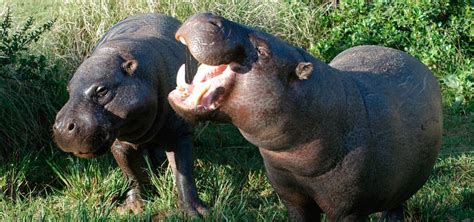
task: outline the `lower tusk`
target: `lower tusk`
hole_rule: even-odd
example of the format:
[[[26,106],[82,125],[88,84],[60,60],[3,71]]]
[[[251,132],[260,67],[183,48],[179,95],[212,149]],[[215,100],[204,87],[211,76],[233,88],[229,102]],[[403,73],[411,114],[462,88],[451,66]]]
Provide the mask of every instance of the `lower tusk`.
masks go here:
[[[185,80],[185,64],[183,64],[179,69],[176,78],[176,84],[178,89],[183,88],[183,89],[187,87],[188,85]]]
[[[187,45],[185,39],[183,37],[179,37],[179,40],[182,44]]]

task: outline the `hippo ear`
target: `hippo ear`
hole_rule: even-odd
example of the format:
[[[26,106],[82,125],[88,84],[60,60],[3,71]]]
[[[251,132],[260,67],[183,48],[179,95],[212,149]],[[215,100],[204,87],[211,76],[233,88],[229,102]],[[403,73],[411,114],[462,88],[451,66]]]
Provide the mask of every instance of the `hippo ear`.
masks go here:
[[[313,70],[313,66],[312,63],[308,62],[300,62],[297,66],[295,72],[297,76],[300,80],[303,80],[308,79],[308,78],[311,74]]]
[[[131,60],[128,60],[122,63],[122,67],[125,72],[129,75],[132,75],[134,73],[138,66],[138,64],[137,60],[133,59],[129,59]]]

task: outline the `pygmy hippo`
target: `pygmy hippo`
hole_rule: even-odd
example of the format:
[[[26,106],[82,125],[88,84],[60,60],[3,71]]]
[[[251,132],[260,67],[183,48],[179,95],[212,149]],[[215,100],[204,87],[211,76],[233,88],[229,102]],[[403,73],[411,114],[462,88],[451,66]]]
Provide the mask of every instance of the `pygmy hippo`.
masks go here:
[[[202,13],[189,18],[177,31],[176,38],[186,45],[194,57],[202,64],[199,68],[191,84],[185,83],[183,71],[178,73],[176,90],[170,93],[168,99],[177,113],[191,121],[206,119],[232,122],[247,140],[259,147],[270,182],[288,209],[289,219],[293,221],[319,221],[322,212],[332,221],[356,221],[366,219],[370,213],[382,211],[384,219],[401,219],[403,215],[403,203],[425,183],[433,167],[440,148],[442,131],[442,111],[440,89],[437,81],[428,68],[410,55],[394,49],[377,46],[360,46],[348,49],[340,54],[328,65],[313,57],[302,49],[293,46],[271,35],[208,13]]]
[[[167,94],[176,87],[175,83],[177,70],[185,60],[185,48],[173,37],[180,24],[176,19],[160,14],[145,14],[127,18],[111,28],[99,42],[91,54],[79,67],[68,84],[69,99],[57,115],[53,128],[55,141],[63,151],[71,153],[79,157],[90,158],[104,153],[110,148],[113,155],[127,179],[131,181],[131,188],[127,195],[125,207],[137,213],[142,211],[143,205],[141,194],[144,185],[149,181],[145,172],[143,152],[156,153],[159,148],[164,148],[174,174],[179,197],[179,204],[190,217],[207,214],[207,208],[198,197],[192,173],[193,166],[192,151],[192,135],[189,125],[174,113],[167,101]]]

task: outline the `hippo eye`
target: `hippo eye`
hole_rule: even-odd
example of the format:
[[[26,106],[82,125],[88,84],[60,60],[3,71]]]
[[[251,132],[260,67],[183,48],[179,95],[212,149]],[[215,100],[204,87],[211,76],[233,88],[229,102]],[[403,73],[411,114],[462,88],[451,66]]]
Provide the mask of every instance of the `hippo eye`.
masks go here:
[[[251,43],[254,47],[257,54],[260,60],[261,59],[265,60],[267,59],[271,56],[271,52],[270,51],[269,46],[265,40],[260,37],[256,34],[255,33],[251,33],[250,35],[249,33],[249,39]]]
[[[268,48],[262,46],[258,46],[257,45],[256,50],[260,58],[261,57],[263,59],[267,59],[269,56],[269,52]]]
[[[98,96],[101,97],[106,95],[108,91],[106,87],[104,86],[99,86],[95,89],[97,90],[95,91]]]

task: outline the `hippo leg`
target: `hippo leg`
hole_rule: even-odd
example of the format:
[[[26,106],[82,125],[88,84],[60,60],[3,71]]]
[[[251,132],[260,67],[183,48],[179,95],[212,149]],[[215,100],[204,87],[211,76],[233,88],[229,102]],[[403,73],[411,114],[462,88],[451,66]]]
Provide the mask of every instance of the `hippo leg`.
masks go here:
[[[320,208],[315,203],[311,201],[304,204],[295,205],[284,200],[283,200],[288,209],[288,220],[291,221],[321,221],[321,214],[322,212]]]
[[[144,185],[148,183],[146,172],[145,173],[146,166],[142,152],[131,145],[126,143],[115,141],[115,142],[111,149],[113,155],[117,163],[121,169],[126,178],[131,182],[131,189],[127,193],[126,199],[124,205],[119,208],[119,212],[125,213],[128,211],[134,212],[135,214],[140,213],[143,211],[144,204],[141,195],[142,190]]]
[[[184,209],[185,213],[189,216],[194,217],[201,216],[205,216],[209,213],[206,205],[202,203],[198,196],[196,187],[192,173],[193,168],[192,145],[192,140],[191,136],[186,136],[181,138],[176,142],[174,147],[166,151],[167,158],[172,169],[175,177],[176,185],[178,192],[179,202],[181,209]]]
[[[144,149],[147,151],[147,155],[144,156],[147,156],[149,159],[152,167],[153,173],[155,173],[157,176],[159,173],[159,167],[162,166],[166,159],[167,158],[163,149],[157,149],[157,147],[155,146]]]
[[[312,198],[306,195],[300,193],[298,187],[292,186],[292,183],[287,181],[287,177],[281,174],[280,174],[278,170],[274,170],[266,161],[265,165],[267,169],[267,175],[270,182],[288,210],[288,221],[321,221],[321,217],[322,211],[320,208]]]
[[[330,219],[330,221],[336,221],[353,222],[363,222],[368,221],[368,217],[366,215],[360,216],[362,215],[349,215],[347,216],[346,216],[341,219]]]
[[[388,221],[392,222],[403,221],[404,219],[404,209],[403,205],[396,208],[382,212],[381,217],[380,215],[379,221],[384,221],[388,222]]]

